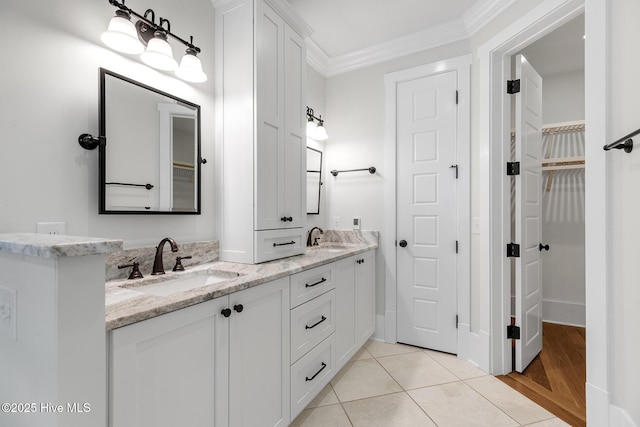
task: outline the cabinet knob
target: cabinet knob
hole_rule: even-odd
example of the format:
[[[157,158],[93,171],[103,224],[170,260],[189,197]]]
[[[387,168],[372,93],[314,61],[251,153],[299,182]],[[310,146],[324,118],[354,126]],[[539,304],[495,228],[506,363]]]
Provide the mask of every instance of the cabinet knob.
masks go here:
[[[244,308],[242,304],[238,304],[234,305],[234,310],[239,313],[241,313],[242,312]]]
[[[222,310],[221,313],[224,317],[229,317],[231,314],[231,310],[230,308],[226,308]]]

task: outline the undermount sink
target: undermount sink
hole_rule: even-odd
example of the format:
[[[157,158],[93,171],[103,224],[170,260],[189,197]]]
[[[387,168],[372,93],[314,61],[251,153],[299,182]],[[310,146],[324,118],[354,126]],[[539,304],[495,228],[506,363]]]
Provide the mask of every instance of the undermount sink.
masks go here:
[[[166,278],[167,280],[146,284],[142,283],[126,285],[122,286],[128,289],[156,296],[168,296],[179,292],[183,292],[218,283],[233,280],[241,275],[235,272],[222,271],[218,270],[206,270],[199,274],[191,275],[186,277]]]
[[[310,249],[315,250],[321,250],[327,252],[339,252],[357,245],[338,243],[327,242],[325,243],[321,243],[317,245],[311,246]]]

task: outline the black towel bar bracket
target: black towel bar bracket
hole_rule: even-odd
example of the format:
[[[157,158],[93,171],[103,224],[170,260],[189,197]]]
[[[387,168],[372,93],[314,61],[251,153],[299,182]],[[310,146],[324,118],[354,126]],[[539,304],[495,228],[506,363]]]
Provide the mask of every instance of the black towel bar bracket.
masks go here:
[[[640,129],[639,129],[625,136],[610,144],[604,146],[603,148],[606,152],[612,149],[623,149],[627,153],[631,153],[633,149],[633,142],[632,137],[636,135],[640,134]]]
[[[376,168],[372,166],[372,167],[360,169],[342,170],[333,170],[329,172],[334,176],[338,176],[339,173],[344,172],[345,172],[368,171],[370,174],[374,174],[376,172]]]

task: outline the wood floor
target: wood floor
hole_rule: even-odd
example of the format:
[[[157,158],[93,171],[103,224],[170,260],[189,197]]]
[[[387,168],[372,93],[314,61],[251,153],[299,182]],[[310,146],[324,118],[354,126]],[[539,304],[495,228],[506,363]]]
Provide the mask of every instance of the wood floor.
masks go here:
[[[558,417],[573,426],[586,427],[586,400],[585,396],[586,366],[585,328],[575,327],[543,322],[543,349],[523,374],[513,372],[505,376],[498,376],[499,379],[528,397]]]

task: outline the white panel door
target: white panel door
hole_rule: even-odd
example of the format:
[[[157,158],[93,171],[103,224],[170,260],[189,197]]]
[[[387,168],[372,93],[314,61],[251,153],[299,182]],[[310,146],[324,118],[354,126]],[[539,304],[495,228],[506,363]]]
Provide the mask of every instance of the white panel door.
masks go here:
[[[516,341],[516,371],[522,372],[542,349],[542,293],[540,253],[538,246],[541,241],[542,184],[541,179],[541,149],[542,127],[541,120],[542,98],[542,79],[522,55],[517,55],[516,60],[516,79],[520,79],[520,92],[515,94],[516,109],[516,160],[520,162],[520,175],[516,175],[516,240],[520,245],[520,257],[515,258],[516,278],[516,325],[520,327],[520,339]]]
[[[397,237],[399,244],[397,248],[397,341],[427,348],[453,353],[457,353],[456,307],[457,291],[456,258],[456,191],[456,156],[457,134],[457,108],[456,103],[457,73],[453,71],[412,80],[397,85]]]

